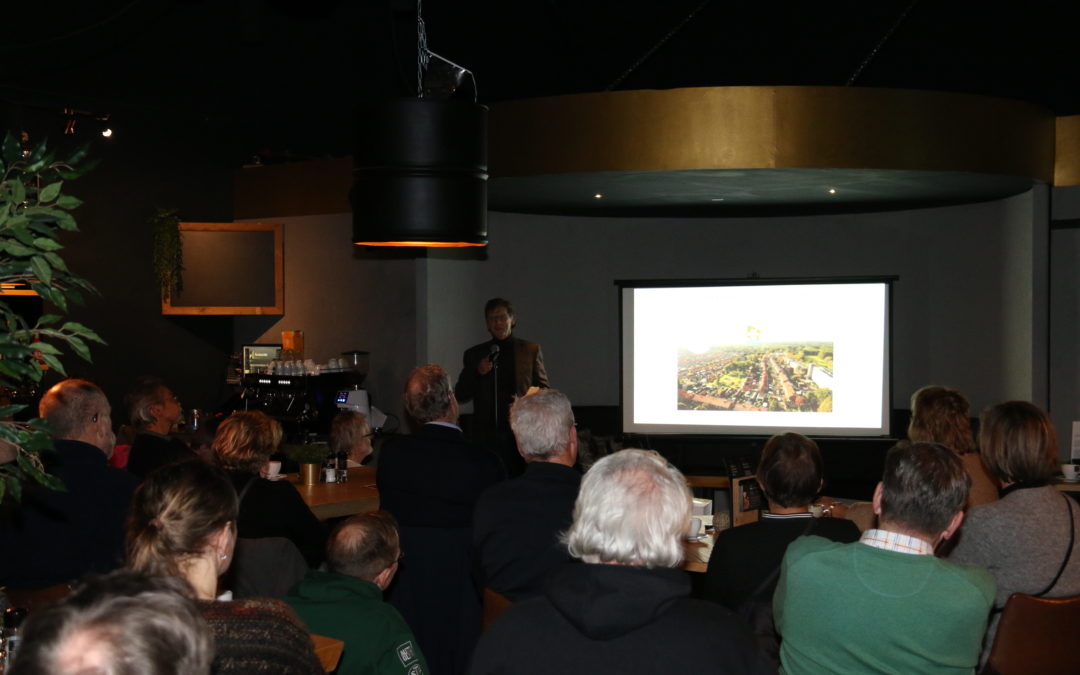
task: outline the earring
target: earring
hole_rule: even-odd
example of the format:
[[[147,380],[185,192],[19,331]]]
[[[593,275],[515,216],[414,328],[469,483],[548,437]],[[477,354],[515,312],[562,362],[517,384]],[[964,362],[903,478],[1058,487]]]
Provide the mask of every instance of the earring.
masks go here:
[[[220,557],[220,559],[224,561],[225,560],[228,558],[228,554],[224,553],[222,553]]]

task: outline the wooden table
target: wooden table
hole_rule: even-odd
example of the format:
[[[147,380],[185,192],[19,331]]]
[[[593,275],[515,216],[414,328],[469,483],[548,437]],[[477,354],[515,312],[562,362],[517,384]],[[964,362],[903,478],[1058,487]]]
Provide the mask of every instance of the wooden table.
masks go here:
[[[375,485],[375,469],[371,467],[349,468],[349,481],[345,483],[318,483],[311,486],[301,485],[297,474],[289,474],[286,479],[292,483],[311,510],[321,520],[358,514],[378,509],[379,505],[379,495]]]
[[[1066,482],[1060,478],[1053,478],[1052,483],[1059,491],[1068,492],[1080,492],[1080,483],[1074,482]]]

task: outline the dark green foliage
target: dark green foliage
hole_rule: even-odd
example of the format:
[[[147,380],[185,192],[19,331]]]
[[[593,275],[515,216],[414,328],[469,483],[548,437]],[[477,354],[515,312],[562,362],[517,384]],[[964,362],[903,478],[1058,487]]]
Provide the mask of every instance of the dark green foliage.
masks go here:
[[[27,151],[9,132],[0,145],[0,283],[31,288],[59,311],[42,317],[31,326],[0,297],[0,386],[15,388],[40,382],[44,376],[43,364],[61,374],[66,374],[61,358],[66,348],[85,360],[90,361],[88,342],[104,343],[95,332],[79,323],[62,321],[70,303],[81,303],[84,294],[98,292],[88,281],[70,272],[59,253],[64,247],[59,241],[60,232],[79,230],[70,212],[82,203],[79,199],[62,193],[66,181],[76,179],[92,167],[86,160],[87,146],[83,146],[65,159],[57,159],[44,142]],[[0,444],[17,449],[15,461],[0,465],[0,502],[8,494],[19,500],[23,481],[32,480],[55,489],[64,489],[59,481],[42,470],[40,454],[53,448],[46,423],[39,418],[26,422],[0,421]],[[26,406],[4,404],[0,409],[0,420],[9,420]]]

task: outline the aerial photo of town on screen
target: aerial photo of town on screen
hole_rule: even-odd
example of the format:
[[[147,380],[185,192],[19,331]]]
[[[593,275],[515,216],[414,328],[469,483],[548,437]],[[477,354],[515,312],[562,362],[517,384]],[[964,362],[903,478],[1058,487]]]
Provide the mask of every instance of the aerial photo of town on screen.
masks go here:
[[[760,341],[760,332],[751,326],[747,330],[747,342],[740,345],[716,345],[703,350],[678,349],[678,410],[801,412],[832,412],[833,342],[802,342],[794,341],[770,343]]]

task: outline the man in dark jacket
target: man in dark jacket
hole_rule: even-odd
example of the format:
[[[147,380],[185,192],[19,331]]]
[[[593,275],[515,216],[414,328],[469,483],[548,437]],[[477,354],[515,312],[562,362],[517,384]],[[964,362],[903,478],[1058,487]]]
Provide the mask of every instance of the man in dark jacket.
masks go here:
[[[87,572],[108,572],[123,564],[124,523],[136,482],[129,473],[106,464],[116,442],[111,423],[111,408],[104,394],[96,385],[84,380],[67,379],[46,391],[39,405],[39,415],[52,426],[55,452],[43,452],[44,469],[64,482],[65,491],[53,491],[38,485],[28,486],[20,504],[8,499],[0,510],[0,583],[12,588],[36,589],[74,580]]]
[[[537,673],[769,673],[747,626],[728,610],[714,604],[689,598],[690,584],[686,573],[675,568],[683,561],[683,537],[690,523],[691,499],[683,476],[655,453],[630,448],[598,461],[584,477],[567,541],[570,554],[587,564],[566,566],[552,578],[543,595],[513,605],[487,629],[476,650],[470,673]]]
[[[544,389],[518,400],[511,409],[510,416],[518,450],[527,464],[526,472],[518,478],[493,485],[478,500],[474,517],[473,540],[482,585],[515,601],[536,595],[548,574],[572,559],[559,537],[571,525],[573,509],[582,477],[574,467],[578,442],[572,408],[566,396],[555,389]]]
[[[416,368],[408,378],[404,395],[405,410],[420,426],[413,435],[390,438],[382,447],[376,475],[381,507],[395,516],[399,524],[401,547],[404,557],[397,579],[390,589],[389,600],[400,611],[413,631],[433,672],[443,675],[463,672],[480,630],[480,599],[472,580],[471,531],[473,510],[479,494],[504,476],[496,458],[466,440],[458,426],[458,407],[446,371],[436,364]]]
[[[518,476],[525,468],[516,451],[509,423],[509,409],[515,398],[525,395],[532,387],[545,388],[549,386],[541,348],[539,344],[514,337],[511,332],[518,321],[511,303],[504,298],[493,298],[486,303],[484,312],[487,329],[492,339],[467,349],[463,356],[463,367],[455,388],[455,395],[460,402],[474,402],[470,439],[483,444],[498,454],[511,476]]]

